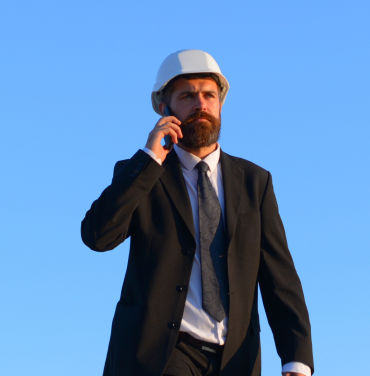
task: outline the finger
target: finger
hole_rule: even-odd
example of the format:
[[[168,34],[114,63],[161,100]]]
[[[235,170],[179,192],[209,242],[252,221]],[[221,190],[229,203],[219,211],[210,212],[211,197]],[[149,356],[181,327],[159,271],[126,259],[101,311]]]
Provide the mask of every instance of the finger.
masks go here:
[[[178,137],[176,132],[171,128],[170,127],[168,134],[169,135],[170,135],[174,144],[177,144],[178,142]]]
[[[181,123],[181,121],[174,116],[165,116],[161,118],[160,118],[158,122],[157,121],[157,125],[162,125],[168,122],[173,122],[175,124],[180,125]]]
[[[172,123],[168,123],[168,126],[176,132],[179,138],[182,138],[183,136],[181,127],[180,127],[176,124]]]
[[[172,122],[173,122],[179,125],[180,123],[181,125],[181,121],[179,119],[172,115],[168,116],[163,116],[162,119],[168,119],[165,121]]]
[[[169,129],[173,129],[177,134],[179,138],[182,138],[183,136],[181,128],[176,124],[169,122],[171,123],[165,123],[161,125],[159,125],[152,131],[156,132],[160,132],[164,134],[164,135],[168,134]]]

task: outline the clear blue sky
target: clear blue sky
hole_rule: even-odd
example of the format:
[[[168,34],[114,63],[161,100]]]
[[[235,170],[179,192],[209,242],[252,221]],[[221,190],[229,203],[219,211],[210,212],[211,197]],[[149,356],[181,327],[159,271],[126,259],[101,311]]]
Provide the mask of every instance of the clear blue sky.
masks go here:
[[[92,202],[110,182],[115,161],[130,157],[145,144],[147,135],[158,119],[151,107],[150,94],[158,67],[167,55],[179,49],[194,48],[206,50],[215,57],[231,86],[223,111],[221,145],[224,151],[255,162],[271,172],[291,251],[302,282],[311,318],[316,375],[363,374],[368,368],[370,323],[369,282],[369,257],[370,203],[369,197],[370,55],[370,5],[369,1],[196,1],[179,2],[169,1],[2,1],[0,8],[0,84],[1,246],[0,375],[89,376],[101,375],[109,339],[111,322],[125,272],[128,253],[128,243],[104,254],[93,253],[80,241],[80,223]],[[261,307],[263,375],[279,375],[281,368],[267,322]]]

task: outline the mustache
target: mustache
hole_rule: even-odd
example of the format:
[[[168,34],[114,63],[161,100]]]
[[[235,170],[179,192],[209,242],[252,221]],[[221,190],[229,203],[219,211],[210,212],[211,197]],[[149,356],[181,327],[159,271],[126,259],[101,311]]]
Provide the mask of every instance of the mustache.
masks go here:
[[[187,125],[195,120],[202,118],[207,120],[212,123],[212,122],[216,122],[219,120],[212,115],[206,112],[202,111],[199,111],[189,115],[182,123],[182,126],[186,126]]]

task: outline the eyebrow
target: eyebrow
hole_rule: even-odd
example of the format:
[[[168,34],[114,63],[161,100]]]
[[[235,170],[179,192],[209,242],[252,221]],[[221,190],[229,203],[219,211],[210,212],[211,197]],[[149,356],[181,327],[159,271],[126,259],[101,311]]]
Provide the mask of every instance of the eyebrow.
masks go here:
[[[181,96],[185,94],[191,94],[196,92],[197,91],[189,90],[185,90],[181,92],[177,95],[180,96]],[[211,89],[209,90],[204,90],[200,92],[202,93],[209,93],[218,94],[216,90]]]

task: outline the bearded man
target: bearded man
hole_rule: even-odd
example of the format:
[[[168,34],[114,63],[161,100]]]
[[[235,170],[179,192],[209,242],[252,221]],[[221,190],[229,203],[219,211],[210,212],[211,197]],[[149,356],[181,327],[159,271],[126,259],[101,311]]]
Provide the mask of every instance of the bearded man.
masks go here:
[[[229,86],[214,59],[208,54],[199,50],[182,50],[168,56],[160,67],[152,94],[152,103],[155,111],[163,115],[150,133],[145,147],[130,159],[116,163],[112,182],[92,205],[83,220],[81,229],[83,242],[92,249],[100,252],[113,249],[130,236],[130,254],[120,299],[116,308],[103,376],[131,375],[136,376],[240,375],[256,376],[261,374],[260,331],[257,302],[257,290],[259,286],[285,376],[310,376],[313,371],[313,360],[309,319],[300,282],[288,248],[273,189],[270,173],[250,162],[224,153],[218,144],[221,122],[221,111]],[[167,136],[172,142],[163,147],[161,141]]]

